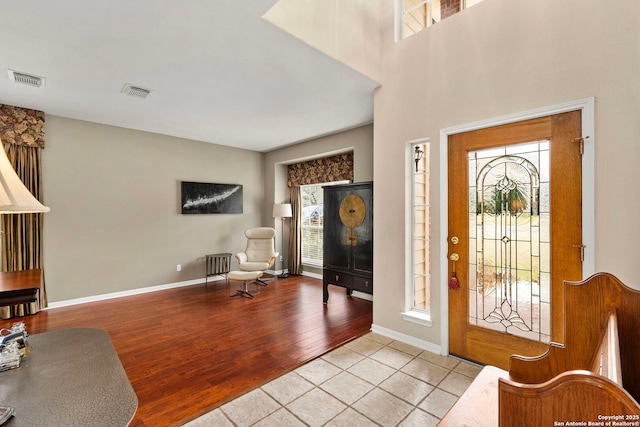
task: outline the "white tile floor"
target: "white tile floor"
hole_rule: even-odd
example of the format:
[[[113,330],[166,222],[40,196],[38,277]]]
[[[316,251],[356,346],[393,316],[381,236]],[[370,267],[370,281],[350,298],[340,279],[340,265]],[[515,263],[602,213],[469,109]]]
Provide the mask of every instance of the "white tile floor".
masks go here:
[[[369,333],[275,380],[188,423],[186,427],[235,426],[277,427],[318,426],[343,426],[347,427],[372,426],[415,426],[424,427],[435,426],[480,371],[481,367],[455,358],[436,355],[374,333]]]

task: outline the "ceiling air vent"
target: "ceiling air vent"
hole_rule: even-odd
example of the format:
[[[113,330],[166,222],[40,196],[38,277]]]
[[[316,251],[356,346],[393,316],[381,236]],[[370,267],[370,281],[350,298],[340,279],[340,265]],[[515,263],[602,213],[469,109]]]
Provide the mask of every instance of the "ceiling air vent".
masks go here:
[[[121,92],[130,96],[144,99],[145,98],[151,93],[151,90],[137,86],[136,86],[129,84],[125,84]]]
[[[32,75],[25,73],[19,72],[12,70],[8,70],[9,79],[12,81],[34,87],[44,87],[46,78],[43,77]]]

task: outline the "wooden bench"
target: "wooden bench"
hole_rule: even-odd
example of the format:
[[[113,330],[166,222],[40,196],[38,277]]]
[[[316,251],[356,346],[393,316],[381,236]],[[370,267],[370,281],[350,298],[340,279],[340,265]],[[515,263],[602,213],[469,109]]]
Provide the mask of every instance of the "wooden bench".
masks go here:
[[[456,403],[439,422],[438,426],[461,427],[491,427],[498,426],[499,415],[498,384],[500,378],[509,378],[509,372],[505,370],[492,366],[485,366]]]
[[[509,371],[489,366],[485,367],[467,390],[440,422],[441,426],[558,426],[571,421],[588,425],[605,425],[610,421],[640,423],[640,407],[637,402],[640,395],[640,353],[636,348],[640,340],[640,292],[627,287],[610,274],[599,273],[582,282],[565,282],[565,344],[551,343],[547,352],[539,357],[527,358],[515,355],[511,358]]]

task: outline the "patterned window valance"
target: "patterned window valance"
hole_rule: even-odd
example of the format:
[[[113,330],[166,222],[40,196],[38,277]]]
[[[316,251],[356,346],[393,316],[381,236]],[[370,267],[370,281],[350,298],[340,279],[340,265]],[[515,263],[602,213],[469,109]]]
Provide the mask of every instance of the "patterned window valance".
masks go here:
[[[291,187],[329,182],[347,180],[353,182],[353,152],[342,154],[325,158],[317,159],[301,163],[288,165],[287,174],[288,187]]]
[[[39,110],[27,109],[8,105],[0,104],[0,139],[6,144],[22,145],[34,147],[44,148],[44,133],[45,113]]]

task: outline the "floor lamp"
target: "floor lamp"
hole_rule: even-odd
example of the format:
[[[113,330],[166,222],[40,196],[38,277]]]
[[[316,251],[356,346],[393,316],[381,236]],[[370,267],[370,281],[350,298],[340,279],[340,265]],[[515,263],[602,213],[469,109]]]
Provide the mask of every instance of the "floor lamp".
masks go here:
[[[43,205],[38,201],[26,187],[18,176],[13,167],[9,161],[1,141],[0,142],[0,177],[0,213],[4,214],[49,212],[51,209]]]
[[[282,248],[282,253],[281,257],[282,261],[282,270],[281,274],[276,277],[280,278],[287,278],[289,273],[285,273],[284,262],[284,256],[283,258],[284,250],[284,226],[286,218],[292,217],[292,209],[291,204],[287,203],[281,204],[274,204],[273,209],[273,218],[282,218],[282,238],[281,242]]]

